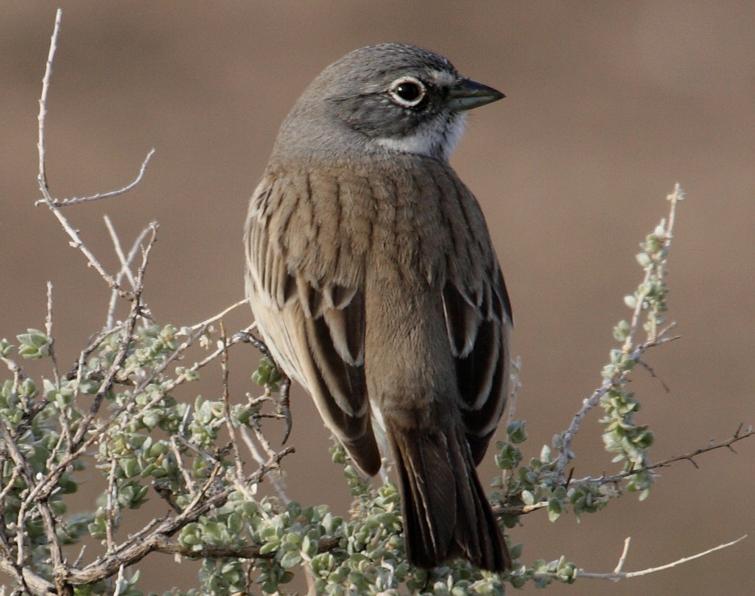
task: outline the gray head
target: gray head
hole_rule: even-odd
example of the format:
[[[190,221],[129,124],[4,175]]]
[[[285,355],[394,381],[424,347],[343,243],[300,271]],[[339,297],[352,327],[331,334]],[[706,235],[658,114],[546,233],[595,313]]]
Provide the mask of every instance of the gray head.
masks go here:
[[[447,160],[462,132],[466,110],[484,105],[505,97],[499,91],[461,76],[447,59],[435,53],[409,45],[389,43],[357,49],[330,65],[312,82],[299,99],[281,127],[274,151],[276,157],[339,156],[353,156],[355,152],[379,153],[396,152],[420,154]]]

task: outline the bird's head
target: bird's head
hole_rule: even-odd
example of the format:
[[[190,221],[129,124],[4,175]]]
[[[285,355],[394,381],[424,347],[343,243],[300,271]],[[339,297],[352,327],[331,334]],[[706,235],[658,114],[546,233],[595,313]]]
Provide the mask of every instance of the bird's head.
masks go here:
[[[356,151],[413,153],[447,160],[461,135],[467,110],[487,104],[505,97],[501,92],[462,76],[445,57],[410,45],[390,43],[365,47],[353,51],[329,66],[312,82],[293,108],[282,128],[277,147],[300,151],[324,151],[339,154]]]

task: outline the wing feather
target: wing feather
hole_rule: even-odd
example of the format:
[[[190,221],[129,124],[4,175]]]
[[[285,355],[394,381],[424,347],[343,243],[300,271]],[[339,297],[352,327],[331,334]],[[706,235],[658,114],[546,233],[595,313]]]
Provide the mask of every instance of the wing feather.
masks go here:
[[[317,190],[305,173],[300,177],[288,171],[286,184],[276,184],[274,175],[264,177],[252,202],[245,232],[247,256],[247,291],[259,328],[278,363],[288,375],[300,381],[311,394],[324,421],[349,451],[360,468],[368,474],[375,474],[381,466],[380,454],[372,430],[364,367],[364,335],[365,323],[364,296],[358,284],[344,282],[338,275],[337,254],[333,263],[327,263],[329,247],[316,245],[320,228],[314,202],[340,201],[338,192],[315,198],[301,195]],[[275,210],[267,209],[268,204],[275,204]],[[323,188],[338,188],[337,183]],[[309,258],[311,254],[319,255],[317,259]]]
[[[455,254],[449,261],[442,296],[448,339],[455,362],[458,388],[461,397],[460,408],[473,459],[477,465],[481,461],[506,405],[509,381],[510,358],[508,342],[512,319],[511,306],[504,282],[481,211],[472,193],[451,173],[449,181],[440,176],[436,178],[445,196],[455,198],[455,203],[445,205],[448,222],[456,228]]]
[[[460,293],[449,280],[443,293],[444,305],[449,339],[455,359],[458,386],[461,397],[460,407],[474,461],[477,465],[482,459],[505,406],[508,388],[509,355],[508,350],[509,321],[505,314],[502,319],[498,313],[503,314],[506,310],[503,304],[489,308],[485,296],[490,296],[493,302],[500,302],[498,292],[485,290],[482,294],[483,298],[479,306],[472,306],[469,302],[460,299]]]

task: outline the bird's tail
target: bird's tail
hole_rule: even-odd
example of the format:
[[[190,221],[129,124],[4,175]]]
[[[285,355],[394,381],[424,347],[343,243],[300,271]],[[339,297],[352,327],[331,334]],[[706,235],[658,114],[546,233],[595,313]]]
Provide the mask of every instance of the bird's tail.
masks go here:
[[[479,568],[495,571],[511,569],[511,557],[478,477],[464,434],[458,429],[429,433],[425,430],[410,432],[386,420],[386,424],[397,466],[402,496],[405,541],[409,561],[418,567],[431,568],[455,557],[465,558]]]

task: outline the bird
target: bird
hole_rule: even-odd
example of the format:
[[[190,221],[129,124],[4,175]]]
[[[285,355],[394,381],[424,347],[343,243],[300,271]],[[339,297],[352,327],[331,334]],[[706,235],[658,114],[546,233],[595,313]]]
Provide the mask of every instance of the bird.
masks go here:
[[[507,400],[510,369],[509,339],[513,318],[507,290],[484,217],[477,200],[448,162],[463,129],[467,111],[503,99],[502,92],[461,75],[446,57],[409,44],[385,43],[355,49],[324,69],[303,92],[280,127],[268,163],[250,201],[244,229],[246,291],[259,332],[278,366],[311,395],[321,418],[366,476],[378,474],[384,458],[393,462],[398,476],[407,560],[419,568],[432,568],[459,557],[484,570],[501,572],[512,568],[511,556],[476,471],[496,430]]]

